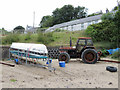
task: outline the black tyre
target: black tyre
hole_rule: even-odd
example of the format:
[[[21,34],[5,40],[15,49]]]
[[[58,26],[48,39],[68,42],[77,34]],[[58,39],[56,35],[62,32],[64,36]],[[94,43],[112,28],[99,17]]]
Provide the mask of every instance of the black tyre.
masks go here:
[[[116,67],[108,66],[107,65],[106,70],[112,72],[117,72],[117,68]]]
[[[65,61],[67,64],[69,62],[70,58],[69,54],[64,52],[65,53],[60,53],[59,57],[58,55],[58,60],[61,61]]]
[[[81,57],[84,63],[91,64],[95,64],[98,60],[98,55],[96,50],[92,49],[85,49],[82,53]]]

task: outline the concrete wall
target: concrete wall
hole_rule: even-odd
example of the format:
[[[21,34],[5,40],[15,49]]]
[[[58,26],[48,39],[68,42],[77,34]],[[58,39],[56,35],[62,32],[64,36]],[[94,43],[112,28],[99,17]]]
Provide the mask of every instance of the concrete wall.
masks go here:
[[[9,58],[9,47],[11,46],[0,46],[0,60],[3,59]]]

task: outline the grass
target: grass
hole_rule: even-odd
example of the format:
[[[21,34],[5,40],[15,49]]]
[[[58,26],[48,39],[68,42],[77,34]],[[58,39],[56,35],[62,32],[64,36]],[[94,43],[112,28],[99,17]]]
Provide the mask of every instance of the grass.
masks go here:
[[[114,44],[110,42],[103,41],[101,42],[94,42],[94,45],[96,48],[103,49],[105,48],[106,49],[114,48],[116,46]]]
[[[9,45],[13,42],[17,42],[28,43],[42,43],[47,45],[48,46],[58,46],[65,45],[69,45],[69,41],[71,36],[72,38],[73,44],[77,44],[76,43],[78,37],[82,37],[85,36],[84,31],[75,31],[73,32],[67,31],[63,32],[59,32],[47,33],[46,36],[43,35],[40,37],[41,34],[12,34],[2,38],[2,44],[5,45]],[[45,40],[47,40],[45,41],[49,43],[45,43],[41,41]],[[52,36],[49,35],[53,34],[52,35]],[[44,40],[39,40],[42,39]],[[50,40],[49,42],[47,41]]]
[[[72,32],[68,31],[56,32],[50,33],[46,33],[46,35],[45,36],[40,34],[41,33],[35,34],[29,34],[31,33],[27,34],[9,34],[5,37],[2,38],[2,44],[5,45],[11,45],[13,41],[14,42],[26,43],[30,43],[45,44],[47,46],[69,46],[70,38],[71,36],[72,40],[72,46],[75,46],[77,41],[78,37],[86,37],[88,36],[84,33],[86,32],[82,30],[80,31],[70,31]],[[107,49],[114,48],[114,47],[113,43],[109,42],[104,42],[105,41],[101,42],[93,42],[95,47],[98,49],[102,49],[103,48]]]
[[[48,45],[51,46],[63,46],[61,45],[66,46],[68,46],[70,41],[70,36],[72,39],[72,44],[75,45],[78,37],[84,37],[85,36],[85,32],[83,31],[76,31],[72,32],[68,31],[66,32],[54,32],[53,34],[54,42],[52,42]]]
[[[118,50],[118,51],[113,54],[112,54],[111,58],[116,59],[118,59],[120,62],[120,50]]]
[[[18,80],[12,79],[9,80],[12,82],[16,82]]]

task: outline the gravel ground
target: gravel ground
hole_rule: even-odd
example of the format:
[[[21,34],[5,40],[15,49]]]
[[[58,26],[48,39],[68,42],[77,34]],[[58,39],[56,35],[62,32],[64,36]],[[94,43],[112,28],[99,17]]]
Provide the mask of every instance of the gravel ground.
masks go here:
[[[36,67],[28,65],[15,65],[15,67],[5,66],[7,65],[1,65],[2,67],[1,71],[2,69],[2,79],[0,79],[1,85],[2,83],[2,88],[118,88],[118,72],[112,72],[106,71],[106,66],[114,66],[118,68],[118,64],[114,63],[102,62],[98,62],[95,64],[85,64],[79,60],[72,60],[67,64],[66,64],[65,68],[59,66],[58,60],[54,59],[52,64],[56,69],[56,71],[54,72],[49,72],[49,70],[47,69]],[[14,62],[10,62],[8,63],[12,63]],[[9,62],[7,61],[6,61],[4,62]]]

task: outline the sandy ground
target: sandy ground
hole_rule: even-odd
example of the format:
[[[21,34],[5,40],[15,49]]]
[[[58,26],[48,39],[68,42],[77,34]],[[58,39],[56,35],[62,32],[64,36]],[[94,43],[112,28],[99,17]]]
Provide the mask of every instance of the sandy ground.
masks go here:
[[[26,65],[16,65],[15,67],[5,66],[7,65],[2,65],[2,69],[1,68],[0,70],[2,70],[2,80],[0,78],[1,85],[2,83],[2,88],[118,88],[118,72],[112,72],[106,71],[106,66],[114,66],[118,68],[118,64],[114,63],[103,62],[99,62],[95,64],[85,64],[82,62],[78,60],[71,60],[68,64],[67,63],[65,68],[61,67],[59,67],[59,64],[57,60],[53,60],[53,64],[52,64],[56,69],[56,71],[54,72],[49,72],[49,70],[43,68]]]

